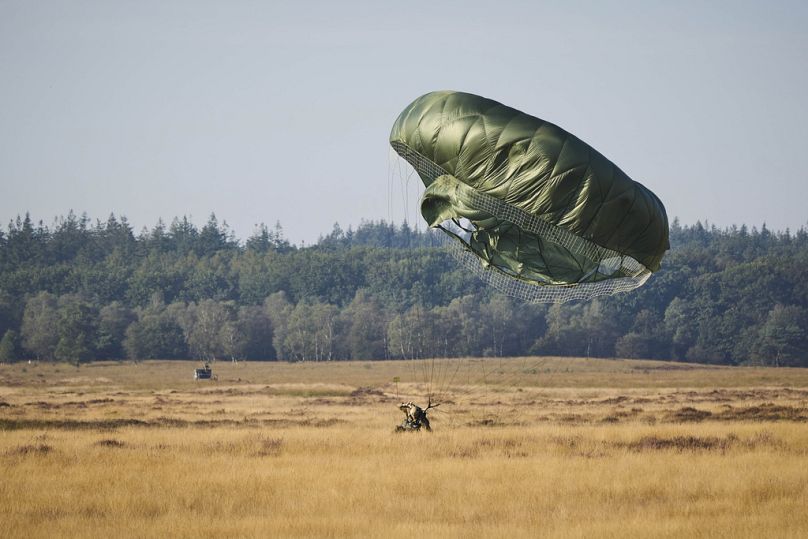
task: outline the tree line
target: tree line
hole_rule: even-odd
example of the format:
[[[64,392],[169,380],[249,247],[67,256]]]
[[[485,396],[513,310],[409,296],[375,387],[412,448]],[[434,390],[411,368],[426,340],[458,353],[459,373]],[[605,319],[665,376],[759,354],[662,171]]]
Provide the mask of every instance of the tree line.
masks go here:
[[[34,358],[78,363],[97,359],[198,358],[202,359],[317,360],[536,355],[649,358],[729,364],[808,365],[808,235],[804,228],[795,233],[745,227],[682,226],[675,219],[671,227],[671,249],[658,273],[637,291],[589,301],[550,306],[526,304],[498,294],[462,270],[440,246],[432,233],[384,222],[367,222],[346,231],[337,225],[312,246],[295,246],[285,239],[283,227],[260,225],[243,243],[213,214],[201,228],[185,216],[135,232],[124,217],[95,221],[70,213],[48,225],[20,216],[0,232],[0,361]]]

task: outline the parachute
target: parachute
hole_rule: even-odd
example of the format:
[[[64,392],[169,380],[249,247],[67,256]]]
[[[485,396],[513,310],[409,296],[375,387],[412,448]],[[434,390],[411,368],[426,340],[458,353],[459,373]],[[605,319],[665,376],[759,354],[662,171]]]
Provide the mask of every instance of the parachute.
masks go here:
[[[402,111],[391,130],[390,143],[394,150],[416,170],[426,188],[420,203],[420,212],[430,227],[442,229],[452,239],[453,253],[463,264],[504,293],[527,301],[557,303],[632,290],[644,284],[652,272],[659,270],[663,255],[669,248],[667,215],[660,199],[587,144],[560,127],[487,98],[455,91],[436,91],[418,98]]]

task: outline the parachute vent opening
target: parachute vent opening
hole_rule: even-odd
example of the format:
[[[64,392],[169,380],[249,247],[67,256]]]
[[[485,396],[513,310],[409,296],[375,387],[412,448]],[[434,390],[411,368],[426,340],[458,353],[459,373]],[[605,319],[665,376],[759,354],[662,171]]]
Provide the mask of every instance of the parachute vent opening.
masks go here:
[[[532,303],[561,303],[574,300],[587,300],[600,296],[630,291],[643,285],[653,272],[634,258],[600,246],[496,198],[475,190],[470,193],[470,202],[477,208],[502,221],[514,224],[521,230],[538,238],[539,250],[542,243],[554,245],[591,262],[592,269],[575,283],[537,282],[494,264],[484,264],[472,247],[472,236],[478,228],[468,219],[443,221],[439,226],[445,233],[441,238],[449,251],[464,267],[483,281],[504,294]],[[447,171],[400,141],[392,141],[391,145],[397,153],[413,167],[427,187]]]

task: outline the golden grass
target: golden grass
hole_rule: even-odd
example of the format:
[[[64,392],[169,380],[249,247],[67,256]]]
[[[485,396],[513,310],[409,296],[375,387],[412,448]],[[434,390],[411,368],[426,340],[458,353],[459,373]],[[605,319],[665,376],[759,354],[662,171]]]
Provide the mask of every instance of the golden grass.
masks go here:
[[[193,382],[191,362],[148,362],[144,365],[108,364],[81,367],[0,365],[0,537],[730,537],[807,537],[808,528],[808,369],[729,369],[650,362],[545,359],[535,361],[536,376],[517,387],[493,384],[476,392],[460,384],[446,394],[455,397],[433,413],[434,433],[392,434],[401,414],[395,407],[398,398],[421,397],[424,387],[405,378],[411,366],[403,362],[307,364],[216,364],[220,382]]]

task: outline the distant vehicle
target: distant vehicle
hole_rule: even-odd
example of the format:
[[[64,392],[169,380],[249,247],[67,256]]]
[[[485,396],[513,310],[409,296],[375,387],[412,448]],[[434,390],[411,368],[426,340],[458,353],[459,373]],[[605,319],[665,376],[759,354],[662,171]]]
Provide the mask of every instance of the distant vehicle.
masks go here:
[[[217,380],[219,377],[214,376],[211,369],[210,365],[206,363],[204,367],[195,369],[194,374],[194,379],[197,380],[206,379],[210,379]]]

